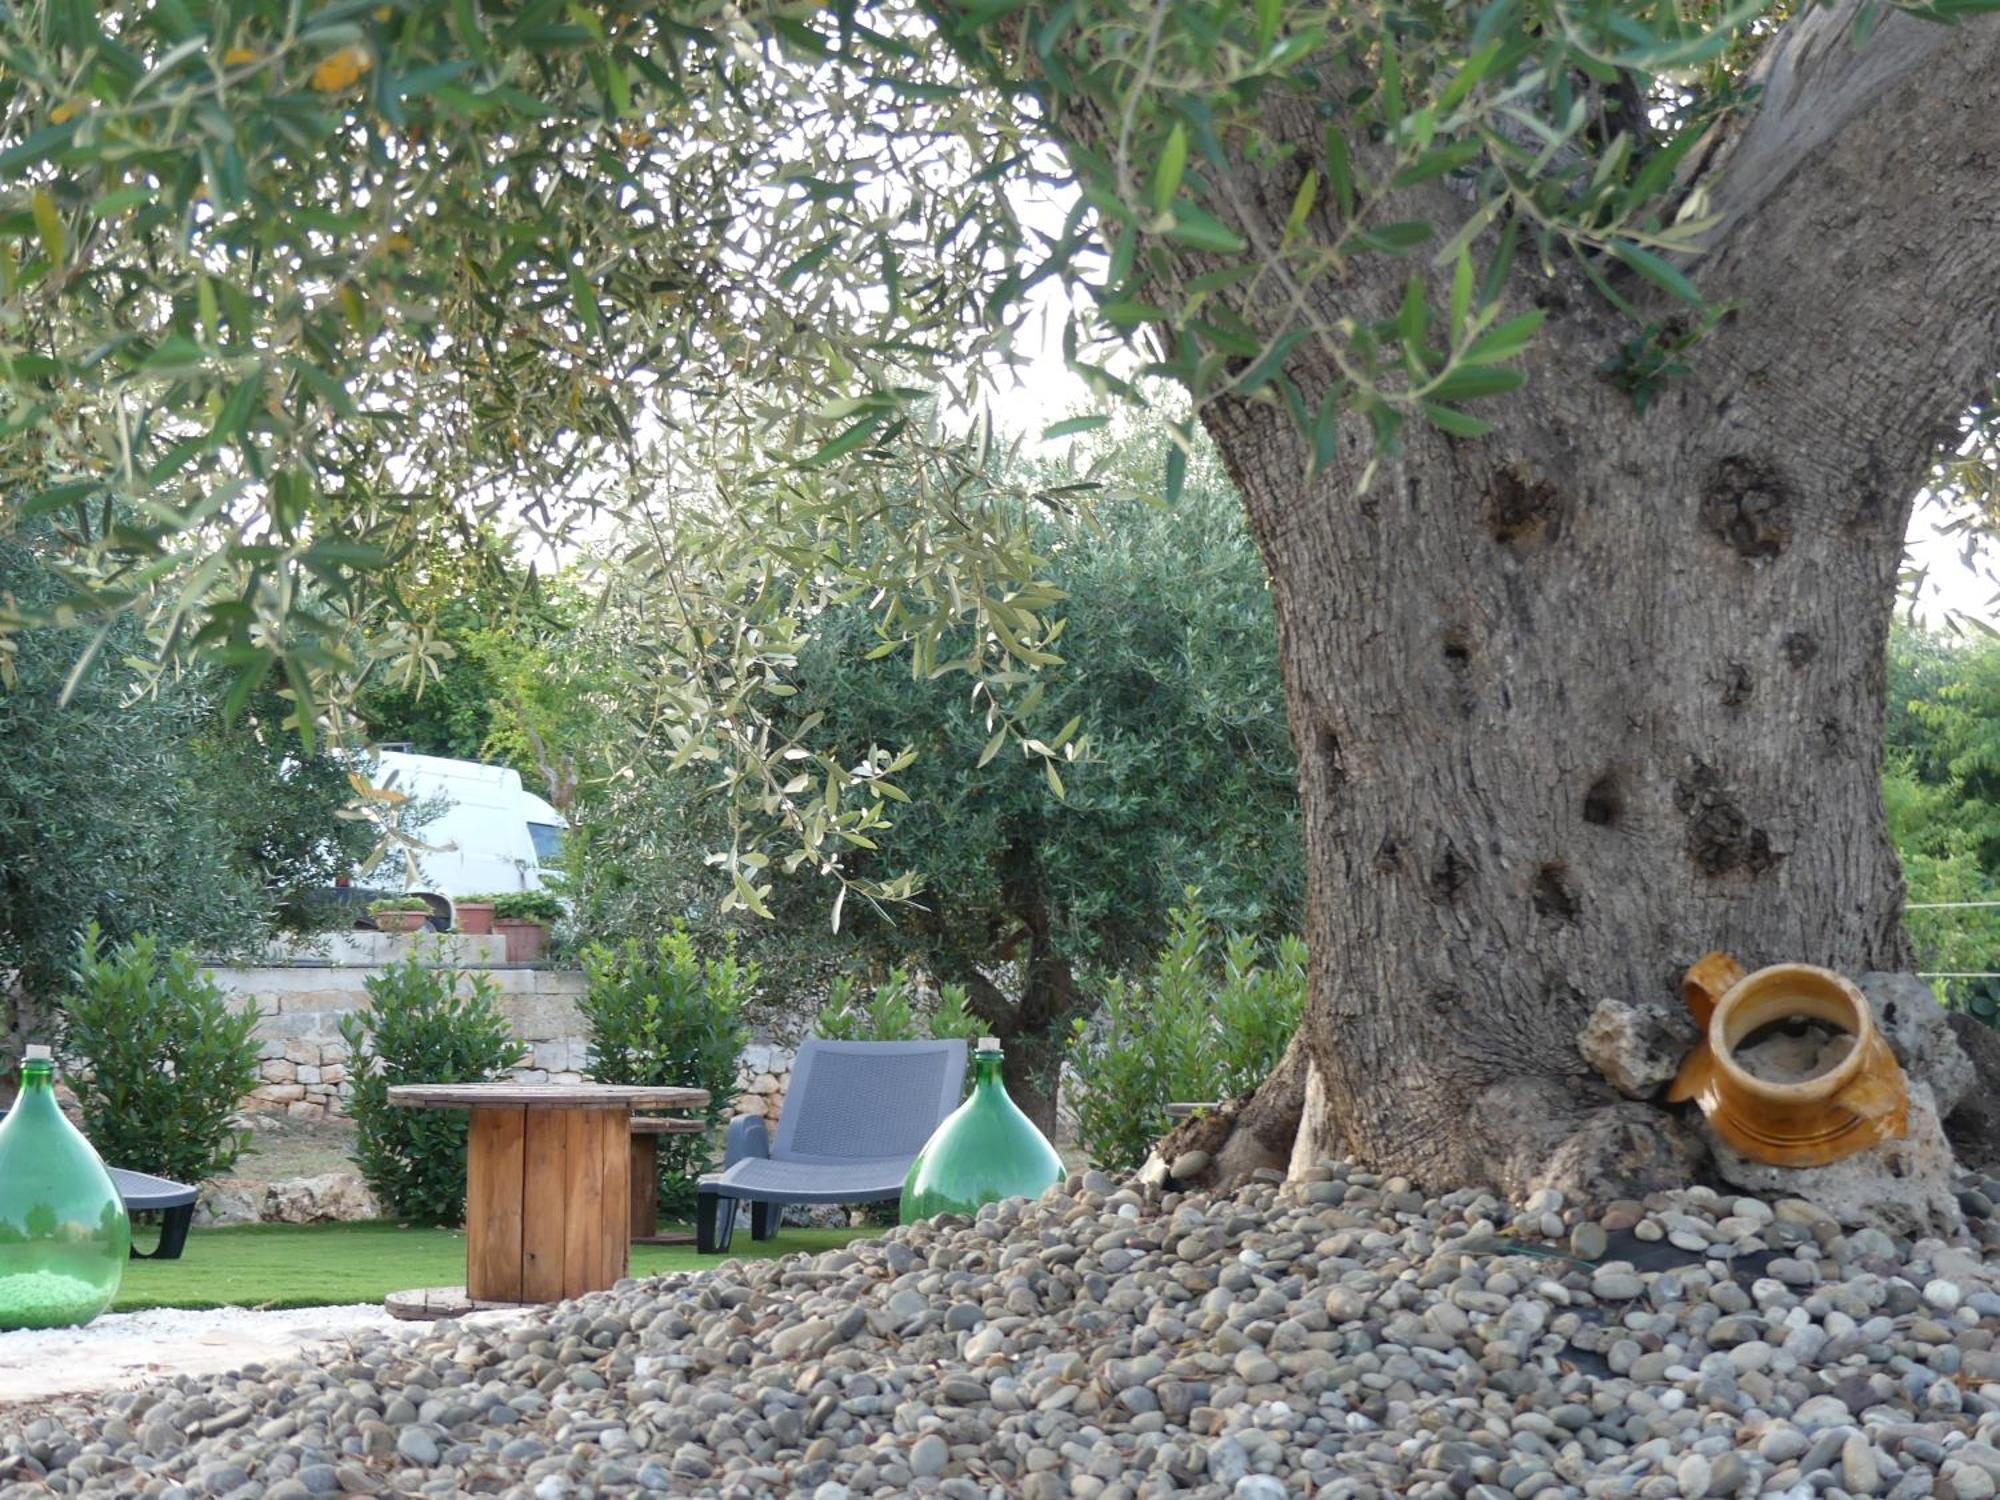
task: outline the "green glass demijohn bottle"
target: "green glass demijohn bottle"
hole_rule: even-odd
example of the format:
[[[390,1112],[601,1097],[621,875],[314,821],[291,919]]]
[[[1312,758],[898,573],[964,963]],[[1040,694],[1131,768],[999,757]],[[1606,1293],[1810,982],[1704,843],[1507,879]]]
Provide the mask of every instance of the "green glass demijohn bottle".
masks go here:
[[[904,1225],[944,1213],[972,1214],[982,1204],[1016,1196],[1037,1197],[1066,1176],[1062,1161],[1049,1141],[1007,1095],[1002,1078],[1003,1055],[997,1038],[982,1037],[975,1054],[975,1082],[969,1098],[936,1129],[917,1156],[905,1181],[899,1215]]]
[[[0,1127],[0,1331],[84,1325],[108,1306],[118,1290],[130,1247],[129,1217],[112,1179],[89,1141],[62,1115],[53,1093],[53,1068],[48,1047],[27,1047],[18,1094]]]

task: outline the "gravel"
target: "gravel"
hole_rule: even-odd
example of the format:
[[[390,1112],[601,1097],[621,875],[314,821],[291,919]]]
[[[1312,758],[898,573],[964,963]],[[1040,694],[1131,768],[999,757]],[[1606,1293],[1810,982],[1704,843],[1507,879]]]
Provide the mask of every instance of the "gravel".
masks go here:
[[[1877,1229],[1847,1232],[1808,1204],[1725,1197],[1701,1188],[1583,1215],[1548,1191],[1517,1207],[1473,1189],[1427,1199],[1407,1181],[1328,1161],[1294,1185],[1256,1180],[1228,1198],[1157,1191],[1085,1173],[1032,1204],[1016,1200],[827,1253],[637,1283],[502,1323],[442,1323],[412,1338],[362,1331],[344,1349],[41,1407],[15,1421],[0,1410],[0,1496],[91,1493],[169,1497],[489,1493],[545,1500],[645,1493],[838,1500],[889,1494],[989,1500],[1322,1500],[1880,1496],[1988,1499],[2000,1475],[2000,1290],[1981,1243],[1897,1242]]]

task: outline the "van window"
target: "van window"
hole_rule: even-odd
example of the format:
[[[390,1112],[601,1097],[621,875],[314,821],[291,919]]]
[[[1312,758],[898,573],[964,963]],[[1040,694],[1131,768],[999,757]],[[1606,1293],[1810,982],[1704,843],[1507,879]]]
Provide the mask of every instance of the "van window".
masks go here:
[[[528,827],[538,862],[542,865],[551,866],[560,863],[564,831],[557,825],[529,822]]]

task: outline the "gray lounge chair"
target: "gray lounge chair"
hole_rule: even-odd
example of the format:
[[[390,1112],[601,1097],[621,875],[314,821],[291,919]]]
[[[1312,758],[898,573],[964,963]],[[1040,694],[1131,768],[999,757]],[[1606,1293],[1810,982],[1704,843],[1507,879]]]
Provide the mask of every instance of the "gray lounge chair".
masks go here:
[[[967,1051],[964,1040],[876,1043],[817,1040],[805,1041],[794,1063],[774,1143],[759,1117],[738,1117],[728,1131],[723,1170],[699,1181],[697,1207],[697,1249],[704,1254],[728,1250],[739,1203],[752,1205],[752,1238],[766,1240],[775,1237],[786,1203],[839,1204],[897,1199],[916,1155],[941,1121],[959,1106],[963,1093]]]

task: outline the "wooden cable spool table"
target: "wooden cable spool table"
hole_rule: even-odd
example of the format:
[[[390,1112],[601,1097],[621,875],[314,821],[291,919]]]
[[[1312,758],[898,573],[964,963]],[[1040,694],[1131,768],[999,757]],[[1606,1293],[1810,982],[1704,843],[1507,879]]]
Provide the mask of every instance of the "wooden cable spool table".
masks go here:
[[[608,1288],[627,1274],[634,1207],[632,1109],[696,1109],[708,1106],[708,1091],[680,1086],[491,1083],[391,1085],[387,1102],[407,1108],[469,1109],[466,1224],[467,1256],[466,1297],[474,1303],[548,1303]]]

